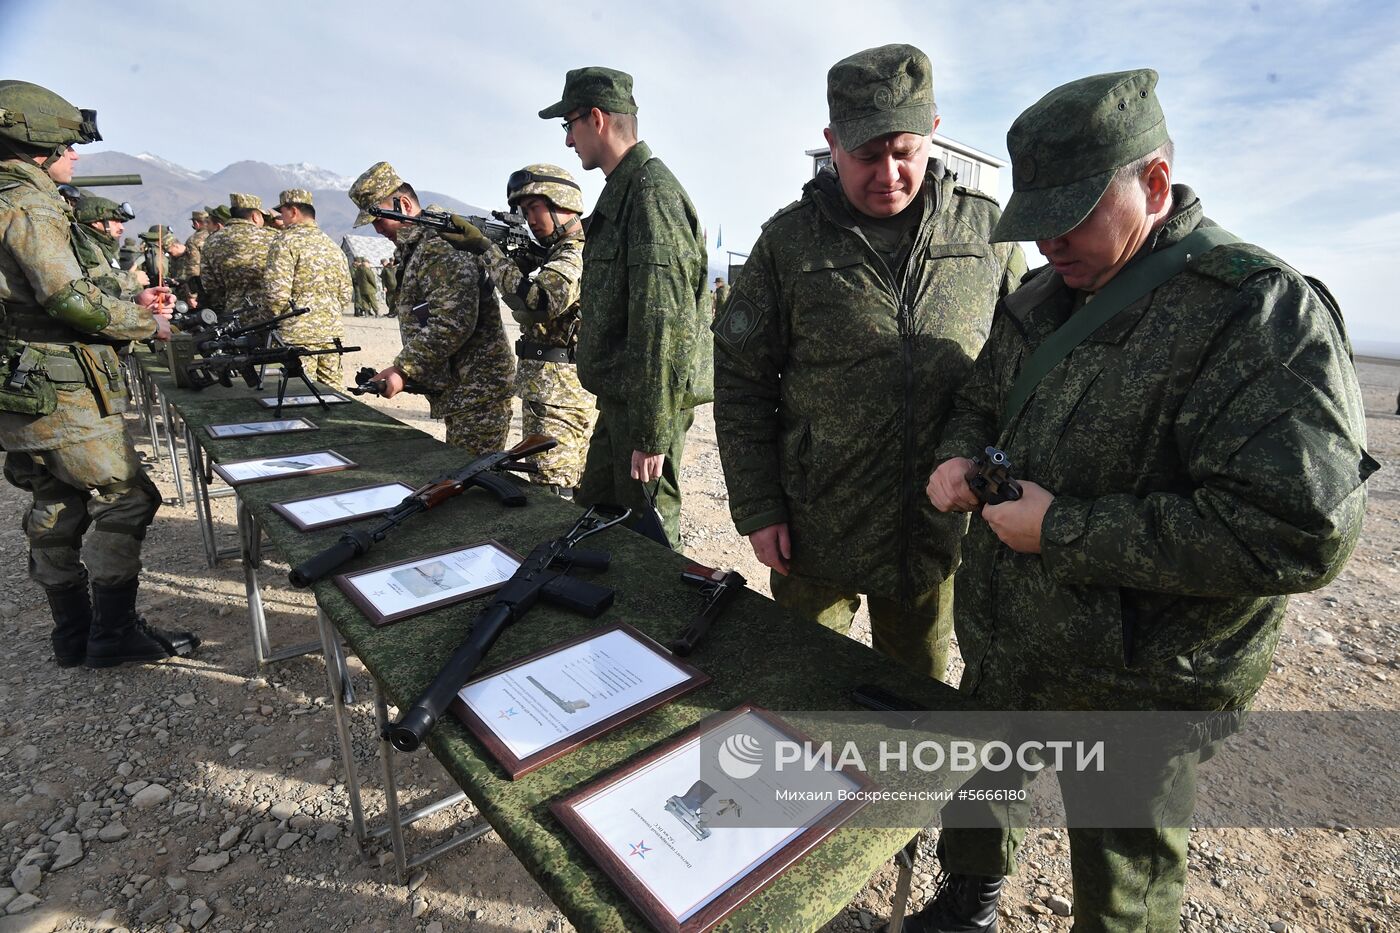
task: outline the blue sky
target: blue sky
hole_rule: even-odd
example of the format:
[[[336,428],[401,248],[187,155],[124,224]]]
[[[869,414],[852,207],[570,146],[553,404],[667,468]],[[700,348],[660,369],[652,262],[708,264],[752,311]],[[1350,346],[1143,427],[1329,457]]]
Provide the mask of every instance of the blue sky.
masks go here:
[[[931,55],[944,134],[1004,158],[1004,132],[1018,113],[1055,85],[1092,73],[1149,65],[1162,73],[1158,91],[1178,150],[1176,178],[1194,186],[1214,219],[1328,283],[1342,302],[1354,339],[1400,341],[1400,323],[1387,273],[1400,259],[1400,169],[1393,157],[1400,135],[1400,4],[1376,2],[1048,3],[828,2],[614,3],[278,2],[128,4],[3,0],[0,17],[5,76],[36,81],[99,113],[105,148],[154,153],[194,169],[217,169],[242,158],[278,163],[308,161],[352,177],[377,159],[389,159],[412,183],[475,203],[500,205],[506,175],[527,162],[550,161],[578,170],[556,121],[539,121],[536,111],[557,100],[567,68],[604,63],[635,75],[641,133],[687,187],[709,230],[711,252],[722,224],[725,249],[748,249],[765,218],[797,196],[811,169],[803,150],[823,144],[826,69],[851,52],[889,42],[910,42]],[[582,179],[588,204],[596,198],[604,179],[595,171]]]

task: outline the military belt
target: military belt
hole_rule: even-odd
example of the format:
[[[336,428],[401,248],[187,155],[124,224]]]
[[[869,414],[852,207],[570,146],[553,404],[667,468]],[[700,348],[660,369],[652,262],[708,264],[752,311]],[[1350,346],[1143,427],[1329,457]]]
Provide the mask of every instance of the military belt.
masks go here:
[[[573,364],[575,360],[575,347],[559,347],[535,342],[520,338],[515,342],[515,352],[518,358],[529,360],[538,360],[547,362]]]

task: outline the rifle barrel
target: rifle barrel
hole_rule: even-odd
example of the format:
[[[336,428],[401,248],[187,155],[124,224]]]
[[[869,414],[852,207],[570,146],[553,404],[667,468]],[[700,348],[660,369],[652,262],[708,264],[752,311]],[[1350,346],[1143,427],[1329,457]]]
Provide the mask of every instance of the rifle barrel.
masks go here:
[[[74,176],[69,183],[75,187],[137,186],[143,184],[142,177],[138,174],[125,174],[121,175],[104,175]]]

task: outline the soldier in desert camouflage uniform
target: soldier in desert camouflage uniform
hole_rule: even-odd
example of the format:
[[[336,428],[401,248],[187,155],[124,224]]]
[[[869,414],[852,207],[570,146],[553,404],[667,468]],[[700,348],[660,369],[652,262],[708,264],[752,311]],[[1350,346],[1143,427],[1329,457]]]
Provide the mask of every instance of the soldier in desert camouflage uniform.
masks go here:
[[[185,241],[186,253],[184,257],[181,278],[182,296],[197,305],[200,292],[200,277],[202,273],[202,251],[212,228],[207,211],[197,210],[191,213],[191,223],[194,231]]]
[[[829,139],[838,172],[824,171],[804,186],[802,198],[769,219],[716,322],[716,428],[734,522],[770,571],[773,597],[794,613],[846,633],[863,594],[870,610],[873,647],[906,666],[940,679],[945,674],[953,604],[953,576],[965,521],[937,513],[921,494],[922,480],[932,468],[933,435],[987,333],[996,299],[1014,287],[1025,265],[1015,245],[987,246],[999,211],[993,199],[960,186],[928,152],[936,118],[930,60],[912,45],[890,45],[858,53],[833,65],[828,75]]]
[[[316,224],[311,192],[303,189],[289,189],[280,193],[277,210],[286,225],[270,249],[264,288],[264,306],[268,314],[276,316],[297,308],[310,308],[309,313],[289,319],[278,326],[278,333],[284,342],[317,350],[332,349],[344,334],[342,317],[352,298],[351,282],[345,255]],[[304,358],[307,377],[337,388],[343,383],[342,358],[338,353]]]
[[[11,484],[33,495],[21,523],[29,542],[28,573],[46,592],[54,621],[51,642],[59,666],[108,667],[190,653],[200,642],[191,632],[167,632],[148,626],[136,612],[142,540],[162,501],[159,490],[143,471],[122,426],[126,391],[115,347],[134,339],[169,337],[169,319],[157,312],[172,300],[168,289],[146,289],[133,304],[105,294],[89,278],[76,259],[71,240],[71,213],[54,185],[71,181],[77,156],[72,145],[99,140],[93,111],[79,111],[50,90],[22,81],[0,80],[0,197],[0,304],[4,309],[0,385],[0,446],[5,450],[4,475]]]
[[[135,218],[128,204],[121,204],[96,196],[83,196],[74,207],[74,247],[80,261],[90,278],[108,295],[130,300],[150,283],[141,269],[123,270],[118,261],[119,239],[123,234],[125,221]]]
[[[263,307],[265,275],[269,251],[276,234],[263,226],[260,197],[241,193],[232,193],[230,197],[230,216],[223,229],[211,235],[204,245],[201,280],[204,291],[204,306],[220,312],[238,315],[240,323],[247,324],[265,320],[269,315]]]
[[[397,197],[403,212],[416,216],[422,209],[413,187],[402,181],[387,162],[379,162],[367,169],[352,186],[349,197],[361,209],[355,223],[356,227],[372,222],[376,231],[397,244],[396,261],[401,273],[394,311],[398,317],[403,348],[392,363],[375,377],[385,383],[387,398],[402,390],[406,377],[427,388],[431,414],[446,421],[448,443],[475,454],[504,449],[510,425],[513,363],[491,281],[472,254],[457,251],[429,228],[371,216],[367,207],[392,208]]]
[[[553,164],[533,164],[510,175],[507,187],[507,203],[525,215],[535,239],[549,251],[543,259],[510,256],[463,218],[460,232],[442,234],[453,245],[478,254],[522,331],[516,344],[517,366],[515,393],[522,401],[522,434],[547,434],[560,442],[556,448],[533,458],[540,471],[530,478],[570,497],[581,475],[595,415],[595,398],[580,386],[574,364],[579,322],[578,305],[584,239],[581,218],[583,202],[580,188],[568,172]],[[525,270],[538,268],[532,279]]]

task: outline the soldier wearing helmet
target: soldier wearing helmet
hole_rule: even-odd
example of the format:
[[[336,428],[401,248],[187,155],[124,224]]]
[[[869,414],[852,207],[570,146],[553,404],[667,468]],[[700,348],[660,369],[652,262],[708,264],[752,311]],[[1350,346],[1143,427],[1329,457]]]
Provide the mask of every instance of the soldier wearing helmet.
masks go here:
[[[595,413],[595,397],[580,386],[574,362],[580,320],[578,310],[584,240],[581,216],[584,208],[580,187],[568,172],[555,164],[531,164],[511,175],[507,184],[507,203],[525,217],[534,238],[547,250],[542,260],[530,254],[508,255],[464,218],[453,216],[459,231],[442,235],[453,245],[481,255],[484,266],[522,330],[514,348],[518,359],[514,392],[522,401],[522,434],[545,434],[559,440],[558,446],[534,459],[540,471],[530,477],[569,499],[581,476]]]
[[[80,111],[51,91],[25,81],[0,80],[0,302],[4,308],[0,381],[0,445],[5,449],[4,475],[11,484],[32,493],[33,503],[22,524],[30,543],[29,573],[46,591],[54,621],[51,643],[59,666],[109,667],[128,662],[148,662],[191,652],[200,641],[190,632],[167,632],[147,625],[136,611],[141,542],[161,502],[160,492],[142,470],[122,427],[126,392],[115,347],[134,339],[169,337],[169,288],[146,288],[131,303],[104,293],[80,264],[73,244],[72,214],[55,187],[71,180],[76,157],[72,145],[99,140],[94,111]]]
[[[72,229],[74,236],[74,247],[80,262],[98,287],[114,297],[131,299],[148,285],[149,281],[144,271],[139,269],[123,270],[119,262],[120,238],[124,232],[124,223],[135,218],[129,202],[117,203],[103,197],[87,195],[79,198],[73,208],[74,222]]]

